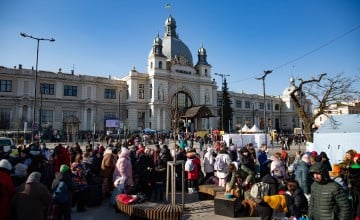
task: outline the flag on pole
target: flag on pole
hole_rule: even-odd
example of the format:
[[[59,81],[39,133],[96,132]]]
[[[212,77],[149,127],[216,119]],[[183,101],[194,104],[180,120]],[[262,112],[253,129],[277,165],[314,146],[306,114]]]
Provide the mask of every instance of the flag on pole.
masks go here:
[[[165,8],[168,9],[172,8],[171,7],[171,4],[169,3],[167,4],[166,4]]]

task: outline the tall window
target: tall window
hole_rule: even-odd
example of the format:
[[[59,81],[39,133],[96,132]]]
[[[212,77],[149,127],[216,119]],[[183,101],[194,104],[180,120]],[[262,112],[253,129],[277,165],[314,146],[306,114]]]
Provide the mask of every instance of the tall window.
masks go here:
[[[250,109],[251,107],[251,105],[250,101],[245,101],[245,107],[246,109]]]
[[[236,100],[236,108],[242,108],[242,104],[241,100]]]
[[[115,89],[105,89],[104,98],[107,99],[116,99],[116,93]]]
[[[40,86],[40,94],[49,95],[54,95],[55,90],[54,88],[54,84],[41,83]]]
[[[267,110],[271,110],[271,103],[267,103]]]
[[[77,112],[75,111],[63,111],[63,120],[68,117],[71,116],[77,116]]]
[[[264,104],[265,103],[261,102],[259,104],[259,109],[264,109]]]
[[[162,61],[159,61],[159,69],[160,69],[164,68],[161,66],[163,66]]]
[[[279,111],[280,109],[280,104],[275,104],[275,111]]]
[[[12,90],[12,80],[0,80],[0,92],[11,92]]]
[[[152,84],[149,84],[149,99],[153,98],[152,97]]]
[[[77,96],[77,86],[64,85],[64,96]]]
[[[144,95],[145,91],[145,87],[144,84],[139,84],[138,90],[139,94],[139,99],[144,99],[145,98]]]
[[[153,117],[152,116],[152,109],[149,109],[149,118]]]
[[[53,110],[42,110],[41,116],[41,120],[42,124],[52,124],[53,122]]]
[[[138,127],[144,128],[145,124],[145,112],[138,112],[137,117],[137,121]]]
[[[0,129],[9,129],[10,127],[10,117],[11,109],[9,108],[0,108]]]

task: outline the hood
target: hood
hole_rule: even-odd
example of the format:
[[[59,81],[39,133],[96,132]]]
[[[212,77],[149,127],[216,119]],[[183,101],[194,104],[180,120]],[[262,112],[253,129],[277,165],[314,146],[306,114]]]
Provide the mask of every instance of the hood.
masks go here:
[[[329,174],[329,173],[326,168],[322,162],[317,162],[311,166],[309,170],[309,172],[310,174],[317,173],[321,174],[322,178],[323,179],[321,183],[325,183],[330,181],[331,180]]]

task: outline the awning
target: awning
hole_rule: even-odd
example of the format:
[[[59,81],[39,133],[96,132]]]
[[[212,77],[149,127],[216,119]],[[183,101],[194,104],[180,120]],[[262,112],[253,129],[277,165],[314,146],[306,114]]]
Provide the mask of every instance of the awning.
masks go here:
[[[215,117],[212,114],[212,113],[208,107],[204,106],[196,106],[198,107],[193,107],[186,110],[185,114],[180,117],[182,118],[204,118]]]

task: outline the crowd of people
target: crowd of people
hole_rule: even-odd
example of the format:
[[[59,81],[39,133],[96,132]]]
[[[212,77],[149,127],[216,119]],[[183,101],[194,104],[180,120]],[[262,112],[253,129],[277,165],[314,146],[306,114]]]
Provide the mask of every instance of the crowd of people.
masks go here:
[[[71,219],[72,207],[79,212],[85,212],[89,195],[89,185],[100,185],[103,197],[113,196],[114,192],[128,194],[141,194],[143,198],[156,202],[164,202],[168,160],[182,160],[185,164],[185,171],[179,165],[176,169],[177,185],[181,184],[182,172],[185,172],[187,193],[197,193],[199,184],[212,183],[225,188],[226,193],[231,193],[240,198],[243,205],[248,205],[252,207],[250,215],[257,212],[262,219],[272,219],[277,215],[282,213],[287,217],[299,218],[305,215],[314,220],[327,219],[360,219],[359,199],[360,195],[360,154],[353,150],[347,152],[342,163],[331,165],[325,152],[297,152],[293,161],[285,148],[270,156],[266,145],[261,145],[257,151],[251,143],[238,149],[232,145],[228,146],[218,137],[213,139],[205,137],[201,139],[201,149],[195,149],[191,143],[187,145],[187,138],[179,137],[174,151],[170,150],[166,142],[155,144],[152,149],[139,140],[123,143],[109,143],[105,146],[99,144],[93,147],[89,142],[84,149],[77,143],[71,146],[58,143],[54,149],[48,149],[45,143],[33,143],[26,146],[20,145],[10,151],[0,155],[0,204],[2,208],[0,219],[44,219],[46,215],[54,219]],[[248,193],[256,182],[266,183],[269,187],[268,193],[258,202],[252,201]]]

